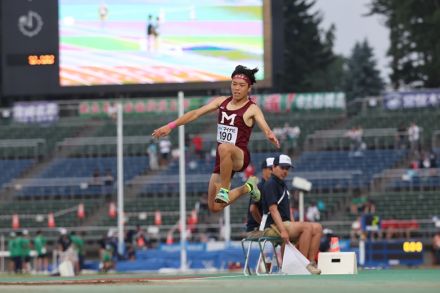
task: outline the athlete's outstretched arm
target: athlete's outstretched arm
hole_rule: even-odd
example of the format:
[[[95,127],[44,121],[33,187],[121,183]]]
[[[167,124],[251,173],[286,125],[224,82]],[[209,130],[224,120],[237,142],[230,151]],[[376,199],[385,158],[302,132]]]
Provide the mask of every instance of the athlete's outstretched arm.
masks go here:
[[[227,97],[218,97],[209,103],[197,109],[188,112],[181,116],[176,120],[153,131],[152,135],[154,138],[158,138],[166,136],[170,133],[173,128],[182,125],[184,125],[199,118],[199,117],[211,112],[215,111],[220,105]]]
[[[280,144],[278,140],[273,132],[267,123],[263,114],[261,110],[257,105],[253,105],[254,109],[254,118],[259,127],[263,132],[271,143],[275,145],[276,148],[280,148]]]

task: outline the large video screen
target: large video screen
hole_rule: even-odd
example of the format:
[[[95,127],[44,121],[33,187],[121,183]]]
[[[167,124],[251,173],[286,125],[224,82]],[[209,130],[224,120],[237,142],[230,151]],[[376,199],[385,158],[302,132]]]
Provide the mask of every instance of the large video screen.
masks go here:
[[[230,79],[230,75],[234,67],[238,64],[261,68],[257,79],[264,80],[264,43],[263,20],[263,0],[115,0],[59,0],[60,82],[61,86],[75,86],[173,83],[225,81]]]
[[[1,92],[3,96],[34,95],[126,93],[133,92],[217,89],[227,87],[231,73],[238,64],[259,68],[257,87],[271,87],[271,0],[265,0],[44,0],[39,1],[19,0],[1,0]]]

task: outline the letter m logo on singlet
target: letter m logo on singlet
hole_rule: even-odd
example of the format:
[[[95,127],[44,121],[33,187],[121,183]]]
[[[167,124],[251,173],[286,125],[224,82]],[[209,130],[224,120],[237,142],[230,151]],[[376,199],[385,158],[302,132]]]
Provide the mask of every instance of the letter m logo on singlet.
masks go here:
[[[222,115],[221,122],[219,123],[225,124],[225,122],[223,121],[227,120],[225,121],[230,121],[229,125],[234,125],[235,119],[237,115],[238,114],[227,115],[227,113],[223,112],[222,111]]]

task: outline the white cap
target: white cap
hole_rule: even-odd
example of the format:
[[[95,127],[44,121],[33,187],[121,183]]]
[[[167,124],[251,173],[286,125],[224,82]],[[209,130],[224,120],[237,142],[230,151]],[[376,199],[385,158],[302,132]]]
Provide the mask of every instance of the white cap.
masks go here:
[[[292,167],[292,162],[290,157],[286,155],[282,154],[278,156],[274,159],[273,165],[277,166],[288,167]]]
[[[272,167],[273,165],[274,159],[276,158],[270,157],[266,159],[267,168],[268,167]]]
[[[270,168],[273,166],[274,158],[275,157],[270,157],[266,158],[264,161],[263,159],[262,165],[261,167],[263,168],[261,169]]]

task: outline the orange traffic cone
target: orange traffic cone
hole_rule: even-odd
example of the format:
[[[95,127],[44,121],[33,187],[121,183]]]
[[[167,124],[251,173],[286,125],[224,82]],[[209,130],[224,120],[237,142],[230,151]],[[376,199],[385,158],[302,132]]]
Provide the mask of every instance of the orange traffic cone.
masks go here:
[[[173,237],[172,233],[168,233],[167,236],[166,240],[166,244],[171,245],[169,244],[173,244]]]
[[[48,227],[50,228],[54,228],[56,226],[55,223],[54,215],[53,213],[49,213],[48,216]]]
[[[154,222],[154,224],[158,226],[162,224],[162,218],[161,213],[158,209],[155,213]]]
[[[340,252],[339,241],[338,237],[331,237],[330,242],[330,247],[329,252]]]
[[[78,205],[77,216],[79,219],[83,219],[85,216],[84,204],[82,203],[81,203]]]
[[[116,206],[114,202],[111,202],[109,206],[109,210],[108,214],[110,218],[115,218],[117,213],[116,208]]]
[[[12,228],[14,229],[18,229],[20,226],[19,218],[18,214],[13,214],[12,217]]]
[[[198,215],[196,210],[194,210],[196,209],[192,210],[190,218],[190,224],[196,225],[198,222]]]

